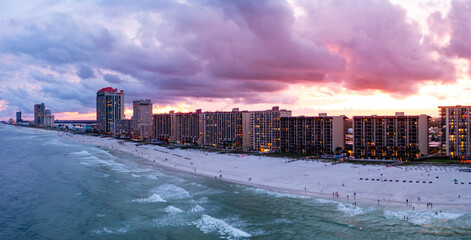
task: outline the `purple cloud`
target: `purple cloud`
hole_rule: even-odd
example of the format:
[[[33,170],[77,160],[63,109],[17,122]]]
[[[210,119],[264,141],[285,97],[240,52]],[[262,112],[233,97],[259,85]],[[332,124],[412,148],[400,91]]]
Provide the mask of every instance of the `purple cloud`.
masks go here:
[[[333,82],[352,90],[379,90],[395,96],[413,94],[423,81],[453,81],[455,73],[451,60],[456,56],[469,58],[471,54],[470,39],[469,2],[454,2],[449,15],[437,20],[449,24],[453,36],[448,47],[443,49],[422,33],[422,29],[417,23],[409,21],[405,10],[387,1],[300,1],[296,3],[306,14],[295,16],[292,6],[285,0],[239,1],[223,1],[199,0],[180,3],[176,1],[102,1],[71,4],[64,10],[58,6],[64,4],[60,1],[43,1],[34,12],[27,8],[18,15],[6,14],[0,18],[0,83],[5,82],[7,87],[0,85],[0,97],[9,103],[9,107],[0,113],[0,117],[11,116],[17,106],[31,106],[37,102],[44,102],[57,112],[64,111],[92,112],[95,108],[94,103],[96,90],[109,85],[125,90],[128,104],[134,99],[149,98],[162,104],[170,104],[185,100],[222,98],[245,103],[273,103],[273,94],[288,89],[291,84],[318,85],[328,82]],[[16,64],[3,64],[2,60],[13,57]],[[435,30],[437,34],[446,34],[448,27]],[[21,4],[11,4],[7,7],[22,9]],[[294,97],[282,101],[293,103],[298,98]]]

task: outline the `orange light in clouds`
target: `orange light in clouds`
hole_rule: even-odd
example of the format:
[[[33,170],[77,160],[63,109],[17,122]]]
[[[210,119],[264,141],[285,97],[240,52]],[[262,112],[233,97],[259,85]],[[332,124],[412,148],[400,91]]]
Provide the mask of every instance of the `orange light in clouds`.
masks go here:
[[[159,113],[168,113],[168,112],[173,110],[176,112],[189,112],[189,110],[191,106],[187,104],[179,103],[181,104],[179,104],[175,106],[168,105],[164,106],[154,105],[153,110],[153,112],[154,114]]]
[[[95,112],[91,113],[81,113],[83,114],[76,112],[61,112],[59,113],[53,113],[55,120],[95,120],[96,118],[96,114]]]

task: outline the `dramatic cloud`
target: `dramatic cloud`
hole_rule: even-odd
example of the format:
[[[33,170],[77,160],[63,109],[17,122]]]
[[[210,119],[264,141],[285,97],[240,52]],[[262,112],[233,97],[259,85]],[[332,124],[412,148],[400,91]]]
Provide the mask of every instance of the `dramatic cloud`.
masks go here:
[[[111,0],[71,2],[55,0],[44,0],[29,4],[22,2],[6,4],[0,11],[0,100],[10,103],[0,111],[0,118],[11,116],[18,107],[29,114],[34,103],[43,102],[56,112],[94,113],[96,90],[109,86],[125,90],[127,103],[137,99],[150,98],[160,105],[170,105],[184,102],[221,100],[244,104],[267,103],[294,103],[299,100],[297,93],[287,96],[277,96],[280,92],[288,90],[292,85],[319,86],[336,84],[343,89],[361,91],[378,91],[401,97],[414,94],[420,85],[426,82],[451,82],[455,80],[455,67],[452,61],[457,58],[471,58],[470,30],[471,26],[470,1],[453,1],[449,15],[435,13],[430,16],[428,33],[417,23],[409,18],[406,9],[386,1],[352,1],[344,0],[320,1],[296,0],[226,1],[203,0],[187,1],[139,1]],[[441,44],[446,35],[450,35],[449,43]]]
[[[449,44],[445,50],[448,54],[468,59],[471,59],[471,1],[467,0],[468,1],[452,1],[452,6],[448,18],[444,20],[449,22],[447,23],[451,29],[451,34]]]

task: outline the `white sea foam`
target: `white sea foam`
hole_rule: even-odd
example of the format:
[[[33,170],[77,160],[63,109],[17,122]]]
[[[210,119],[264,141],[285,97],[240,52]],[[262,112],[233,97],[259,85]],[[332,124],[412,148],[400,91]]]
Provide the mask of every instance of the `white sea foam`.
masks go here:
[[[445,221],[458,218],[464,215],[460,213],[453,213],[437,212],[437,214],[433,211],[399,211],[385,210],[384,213],[386,218],[404,220],[404,216],[408,217],[408,221],[420,225],[427,224],[431,224],[435,222]]]
[[[164,211],[168,213],[174,214],[179,213],[183,213],[184,211],[176,207],[173,206],[169,206],[165,208]]]
[[[121,228],[115,229],[104,227],[103,230],[94,230],[93,232],[97,233],[98,234],[122,234],[128,232],[128,229],[126,228]]]
[[[91,155],[88,151],[84,150],[82,150],[82,151],[70,153],[72,155],[86,156],[90,156]]]
[[[252,235],[240,229],[234,227],[230,225],[223,220],[212,217],[208,215],[203,215],[200,219],[194,222],[194,223],[203,233],[207,234],[211,232],[217,232],[223,237],[228,239],[239,238],[248,238],[252,236]]]
[[[247,187],[247,189],[259,194],[265,194],[276,197],[277,198],[287,197],[292,198],[299,198],[308,199],[311,197],[294,194],[284,193],[267,190],[261,188]]]
[[[319,198],[318,198],[317,198],[314,200],[320,203],[321,203],[335,204],[340,203],[332,200],[323,199]]]
[[[205,210],[202,206],[198,205],[196,205],[194,206],[188,211],[193,213],[198,212],[203,212]]]
[[[134,174],[130,174],[134,177],[139,178],[141,176]]]
[[[146,203],[165,202],[167,201],[160,196],[161,195],[156,194],[152,194],[152,195],[146,198],[135,199],[131,201],[133,202]]]
[[[82,165],[89,166],[89,164],[85,162],[80,162]]]
[[[191,198],[191,196],[189,193],[189,192],[182,188],[172,184],[163,184],[153,191],[154,192],[156,192],[163,196],[166,199],[178,199]]]
[[[350,204],[348,204],[338,203],[338,210],[341,211],[350,216],[354,216],[356,215],[363,214],[364,212],[364,210],[362,208],[354,206]]]

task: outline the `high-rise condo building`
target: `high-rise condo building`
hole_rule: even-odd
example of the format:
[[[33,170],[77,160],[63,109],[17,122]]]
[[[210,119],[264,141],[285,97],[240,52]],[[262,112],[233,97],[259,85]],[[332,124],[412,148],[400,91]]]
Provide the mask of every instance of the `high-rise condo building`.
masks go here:
[[[16,113],[16,123],[22,122],[23,121],[22,118],[22,114],[21,110],[18,110]]]
[[[205,146],[211,146],[215,147],[217,146],[234,148],[238,148],[242,147],[243,120],[242,116],[244,112],[240,112],[238,108],[234,108],[231,112],[206,112],[202,113],[201,118],[203,122],[202,132],[203,136],[201,144]]]
[[[147,139],[152,138],[152,103],[150,99],[140,100],[133,101],[133,112],[132,127],[133,137],[138,138]]]
[[[154,138],[160,141],[164,141],[166,142],[170,141],[170,140],[172,133],[172,119],[171,114],[154,114],[152,118],[153,122],[152,126],[153,128],[153,134]]]
[[[45,122],[45,114],[46,108],[44,103],[40,103],[42,104],[35,104],[34,107],[34,125],[39,126],[44,126]]]
[[[398,112],[395,116],[353,116],[353,151],[355,157],[390,158],[404,159],[409,158],[417,158],[420,156],[428,154],[428,144],[429,140],[428,135],[429,119],[430,117],[424,114],[412,116],[408,116]]]
[[[470,135],[471,131],[470,121],[471,117],[471,106],[465,106],[458,105],[454,106],[439,106],[440,119],[441,131],[442,132],[441,139],[441,153],[446,156],[453,157],[470,156],[471,154],[470,143],[471,145],[471,139]]]
[[[187,113],[171,113],[172,127],[172,132],[171,136],[170,141],[175,142],[179,142],[185,144],[198,144],[200,141],[200,137],[202,137],[202,134],[200,130],[200,120],[203,121],[201,111],[199,108],[194,114],[193,112]]]
[[[280,151],[280,139],[281,135],[280,128],[280,118],[285,117],[291,117],[291,111],[283,109],[280,110],[278,106],[274,106],[271,110],[261,111],[251,111],[247,113],[243,114],[244,131],[243,142],[243,147],[247,147],[259,151]]]
[[[97,92],[96,106],[97,110],[97,130],[101,133],[106,133],[110,134],[114,131],[111,127],[115,120],[120,119],[124,119],[124,92],[122,89],[119,93],[117,89],[110,88],[112,87],[108,87],[102,89]]]
[[[303,116],[295,117],[281,117],[281,151],[286,152],[318,154],[340,154],[345,148],[345,120],[348,119],[344,116],[328,116],[325,114],[320,114],[316,117],[307,117]]]

